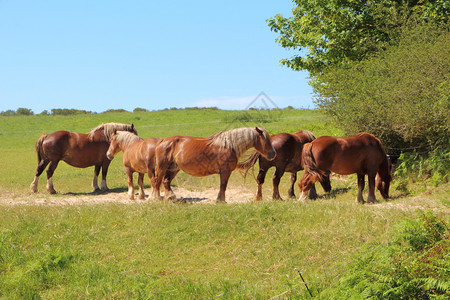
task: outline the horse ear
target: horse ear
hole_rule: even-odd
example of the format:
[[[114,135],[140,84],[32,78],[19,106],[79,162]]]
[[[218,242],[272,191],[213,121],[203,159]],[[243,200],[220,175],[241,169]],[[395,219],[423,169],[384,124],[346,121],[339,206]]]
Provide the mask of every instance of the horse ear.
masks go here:
[[[255,128],[259,135],[263,135],[263,131],[258,127],[255,127]]]
[[[131,129],[134,130],[134,124],[132,122],[131,127]]]

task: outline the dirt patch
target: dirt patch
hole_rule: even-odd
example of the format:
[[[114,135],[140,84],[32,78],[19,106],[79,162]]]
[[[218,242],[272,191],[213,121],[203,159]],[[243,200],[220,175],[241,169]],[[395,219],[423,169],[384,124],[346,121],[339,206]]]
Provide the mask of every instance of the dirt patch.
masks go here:
[[[146,190],[146,200],[129,200],[126,192],[117,192],[93,193],[46,195],[31,194],[20,196],[12,194],[3,194],[0,198],[0,205],[52,205],[56,206],[73,205],[87,205],[92,204],[115,203],[127,204],[142,203],[154,201],[149,199],[149,194],[152,190]],[[175,187],[173,189],[178,198],[175,202],[182,202],[196,204],[215,204],[218,191],[218,189],[208,189],[200,191],[191,191],[183,188]],[[244,189],[231,188],[226,190],[226,203],[242,203],[251,202],[254,195],[251,191]]]

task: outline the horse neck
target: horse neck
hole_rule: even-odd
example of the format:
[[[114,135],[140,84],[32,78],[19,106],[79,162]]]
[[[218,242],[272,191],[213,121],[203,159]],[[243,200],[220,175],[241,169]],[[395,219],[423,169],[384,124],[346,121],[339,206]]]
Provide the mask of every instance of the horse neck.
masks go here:
[[[387,158],[385,158],[382,162],[379,167],[378,174],[383,181],[390,181],[391,177],[389,162]]]
[[[207,143],[210,145],[215,145],[220,147],[227,148],[233,150],[239,158],[245,151],[256,145],[256,138],[251,129],[247,131],[244,129],[240,129],[240,131],[227,132],[223,132],[212,136],[207,139],[212,139]]]
[[[108,142],[107,138],[104,133],[103,130],[96,130],[91,137],[91,140],[97,142]]]

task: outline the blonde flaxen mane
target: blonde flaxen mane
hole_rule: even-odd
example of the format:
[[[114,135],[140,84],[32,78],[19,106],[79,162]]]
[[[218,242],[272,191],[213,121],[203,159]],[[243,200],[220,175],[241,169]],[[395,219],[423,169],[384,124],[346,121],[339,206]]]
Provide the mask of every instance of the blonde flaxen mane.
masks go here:
[[[125,131],[117,131],[115,136],[114,138],[119,144],[124,146],[128,146],[135,142],[139,140],[143,140],[143,139],[131,132]]]
[[[255,145],[259,135],[254,127],[249,127],[247,128],[239,128],[217,133],[209,137],[210,141],[210,145],[215,145],[220,147],[227,148],[233,150],[239,158],[246,150]],[[269,138],[268,133],[263,129],[259,129],[263,132],[264,138]]]
[[[113,135],[114,131],[128,130],[131,126],[127,124],[117,123],[109,122],[111,123],[104,123],[91,130],[88,134],[89,140],[93,140],[95,132],[102,130],[103,130],[105,136],[108,142],[109,141],[110,141],[111,136]]]

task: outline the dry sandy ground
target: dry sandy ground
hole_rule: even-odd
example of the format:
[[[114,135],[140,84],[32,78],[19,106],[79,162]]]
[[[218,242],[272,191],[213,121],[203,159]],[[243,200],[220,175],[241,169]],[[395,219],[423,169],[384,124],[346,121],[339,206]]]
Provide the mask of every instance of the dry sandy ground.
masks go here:
[[[0,206],[5,205],[48,205],[53,206],[76,205],[93,205],[107,203],[117,203],[126,204],[145,203],[155,201],[148,198],[152,189],[145,190],[147,196],[145,200],[129,200],[126,192],[87,193],[79,194],[60,194],[56,195],[36,194],[30,193],[22,195],[12,194],[0,194]],[[419,209],[424,210],[435,210],[445,214],[450,214],[450,208],[435,201],[429,201],[432,199],[424,199],[423,196],[411,196],[405,201],[397,202],[394,198],[387,202],[383,200],[372,206],[386,209],[397,209],[405,211],[411,211]],[[176,202],[182,202],[194,204],[215,204],[218,190],[213,188],[200,191],[193,191],[174,186],[173,189],[178,198]],[[244,186],[239,187],[229,187],[226,191],[226,199],[227,203],[248,203],[253,201],[254,194],[256,191],[256,185],[253,189],[248,189]],[[271,201],[267,197],[265,201]],[[334,202],[334,199],[327,199]]]
[[[146,200],[129,200],[126,192],[116,192],[76,194],[59,194],[55,196],[51,195],[46,196],[30,193],[26,195],[13,195],[3,194],[0,198],[0,205],[56,205],[54,206],[71,205],[98,204],[107,203],[119,203],[128,204],[149,202],[155,200],[149,200],[148,196],[151,190],[146,188]],[[182,202],[204,204],[215,204],[218,191],[218,189],[209,189],[201,191],[191,191],[183,188],[173,187],[173,189],[178,198],[176,202]],[[253,197],[253,191],[229,188],[226,191],[226,199],[227,203],[243,203],[252,201]]]

